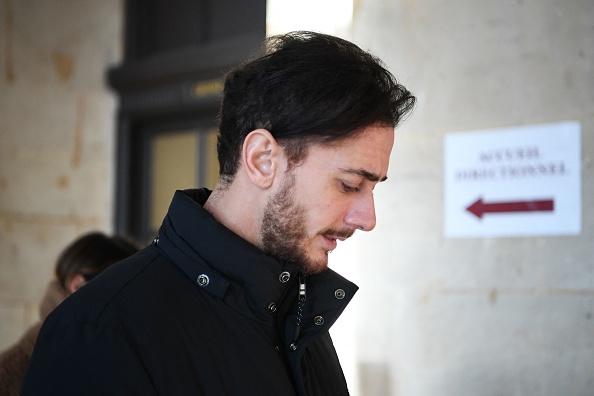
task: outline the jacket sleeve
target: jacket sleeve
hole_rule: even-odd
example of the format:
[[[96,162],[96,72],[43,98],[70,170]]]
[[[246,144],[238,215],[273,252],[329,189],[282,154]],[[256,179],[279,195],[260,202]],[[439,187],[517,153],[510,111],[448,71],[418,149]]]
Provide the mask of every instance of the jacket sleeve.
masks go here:
[[[157,395],[139,356],[133,347],[133,341],[119,333],[112,327],[86,323],[71,323],[62,326],[51,328],[43,327],[35,347],[32,358],[23,386],[21,396],[46,395],[140,395],[144,396]]]

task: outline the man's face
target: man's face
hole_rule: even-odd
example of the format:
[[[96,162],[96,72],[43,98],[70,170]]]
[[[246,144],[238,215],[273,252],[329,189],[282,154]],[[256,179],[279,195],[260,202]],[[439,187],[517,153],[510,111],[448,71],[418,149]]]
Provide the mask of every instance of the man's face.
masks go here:
[[[306,159],[298,166],[283,174],[279,186],[268,201],[264,212],[260,230],[261,245],[264,251],[278,258],[294,262],[303,272],[313,274],[327,269],[329,252],[336,248],[338,240],[343,240],[349,237],[358,229],[366,231],[372,230],[376,224],[373,190],[378,182],[385,180],[394,139],[393,127],[377,126],[370,126],[357,136],[328,145],[313,145],[309,147]]]

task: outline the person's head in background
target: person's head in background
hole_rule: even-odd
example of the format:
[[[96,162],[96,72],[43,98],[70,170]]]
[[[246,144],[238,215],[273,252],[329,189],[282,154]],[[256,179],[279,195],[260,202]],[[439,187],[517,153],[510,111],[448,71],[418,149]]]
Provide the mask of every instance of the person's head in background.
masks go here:
[[[120,261],[137,252],[139,250],[134,245],[122,238],[117,236],[108,236],[100,232],[90,232],[82,236],[74,241],[64,249],[58,258],[55,269],[55,275],[61,287],[69,294],[77,290],[101,272],[110,266]]]

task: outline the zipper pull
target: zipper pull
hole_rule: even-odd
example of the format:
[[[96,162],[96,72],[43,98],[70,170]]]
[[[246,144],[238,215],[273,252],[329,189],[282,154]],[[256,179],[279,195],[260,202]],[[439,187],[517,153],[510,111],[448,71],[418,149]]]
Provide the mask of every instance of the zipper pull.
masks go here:
[[[294,342],[290,344],[290,348],[293,352],[297,349],[298,345],[297,341],[300,333],[301,327],[300,327],[302,319],[303,314],[303,310],[304,304],[306,300],[306,285],[305,281],[307,275],[300,275],[299,280],[299,292],[297,306],[296,329],[295,328]]]

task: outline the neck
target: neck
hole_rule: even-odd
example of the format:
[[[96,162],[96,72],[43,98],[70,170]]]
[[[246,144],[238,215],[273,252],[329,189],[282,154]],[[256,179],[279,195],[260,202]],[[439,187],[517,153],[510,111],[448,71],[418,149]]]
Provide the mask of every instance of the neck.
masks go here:
[[[219,181],[203,207],[220,223],[247,241],[260,248],[259,227],[261,220],[259,214],[263,211],[259,208],[257,200],[245,200],[247,195],[242,187],[240,182],[234,181],[223,188]]]

